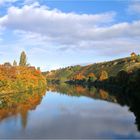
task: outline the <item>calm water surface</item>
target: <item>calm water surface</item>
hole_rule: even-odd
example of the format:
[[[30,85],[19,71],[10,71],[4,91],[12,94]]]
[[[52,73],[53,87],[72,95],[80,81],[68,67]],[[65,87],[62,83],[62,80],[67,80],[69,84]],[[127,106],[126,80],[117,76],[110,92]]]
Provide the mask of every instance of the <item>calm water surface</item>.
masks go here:
[[[110,95],[106,92],[102,90],[95,91],[96,89],[91,90],[93,91],[88,91],[81,87],[64,87],[58,90],[54,87],[48,90],[51,91],[43,92],[37,91],[34,93],[27,93],[19,95],[15,95],[10,97],[0,97],[0,138],[140,138],[140,131],[139,133],[136,123],[135,125],[136,119],[134,113],[129,111],[129,107],[120,105],[115,97]]]

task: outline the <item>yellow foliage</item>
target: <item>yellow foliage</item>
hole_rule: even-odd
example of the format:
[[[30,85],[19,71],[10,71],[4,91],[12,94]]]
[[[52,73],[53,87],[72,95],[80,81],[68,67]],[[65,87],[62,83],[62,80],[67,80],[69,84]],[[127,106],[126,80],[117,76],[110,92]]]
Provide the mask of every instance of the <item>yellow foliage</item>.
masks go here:
[[[102,81],[108,79],[108,73],[106,71],[102,71],[100,75],[100,76],[99,80]]]
[[[41,72],[32,67],[26,67],[20,66],[8,67],[1,65],[0,68],[0,93],[9,93],[13,92],[24,91],[30,89],[41,88],[46,85],[46,81],[44,77],[42,76]]]
[[[81,74],[77,74],[74,78],[76,80],[82,80],[86,77],[85,76]]]

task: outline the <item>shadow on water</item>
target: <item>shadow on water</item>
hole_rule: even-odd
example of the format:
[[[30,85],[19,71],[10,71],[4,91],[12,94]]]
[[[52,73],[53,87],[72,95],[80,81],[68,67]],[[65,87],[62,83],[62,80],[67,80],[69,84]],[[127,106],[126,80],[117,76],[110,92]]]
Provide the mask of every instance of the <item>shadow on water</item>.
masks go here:
[[[50,84],[47,90],[49,90],[53,92],[58,92],[62,94],[65,94],[69,96],[76,96],[78,97],[83,96],[90,97],[90,98],[102,100],[118,104],[122,106],[128,106],[130,111],[133,113],[134,113],[136,120],[135,118],[135,123],[137,126],[138,131],[140,131],[140,112],[139,108],[140,102],[140,92],[126,93],[121,92],[123,91],[119,91],[115,89],[103,89],[95,87],[85,87],[78,85],[59,84],[54,84],[52,85]]]

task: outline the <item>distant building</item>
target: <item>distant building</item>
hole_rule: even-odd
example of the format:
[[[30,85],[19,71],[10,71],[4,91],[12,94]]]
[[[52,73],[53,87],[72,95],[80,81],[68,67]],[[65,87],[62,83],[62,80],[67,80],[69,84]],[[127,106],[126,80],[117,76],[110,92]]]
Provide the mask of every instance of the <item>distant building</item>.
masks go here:
[[[131,55],[131,57],[136,57],[137,56],[136,53],[132,52]]]
[[[13,66],[8,62],[6,62],[2,65],[7,68],[11,68]]]
[[[136,62],[137,61],[137,57],[136,53],[132,52],[131,54],[131,58],[132,62]]]
[[[36,70],[37,69],[33,66],[29,66],[28,68],[32,70]]]

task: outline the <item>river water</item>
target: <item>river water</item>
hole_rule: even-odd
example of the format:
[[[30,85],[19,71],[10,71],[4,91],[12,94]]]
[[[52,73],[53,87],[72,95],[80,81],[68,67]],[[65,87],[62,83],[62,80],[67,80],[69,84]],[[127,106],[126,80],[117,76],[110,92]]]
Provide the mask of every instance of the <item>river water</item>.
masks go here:
[[[45,91],[37,91],[30,93],[23,93],[20,95],[4,96],[0,96],[0,138],[35,138],[39,139],[44,138],[65,138],[70,139],[83,138],[87,139],[92,138],[111,138],[115,139],[120,138],[140,138],[140,133],[138,130],[138,126],[137,121],[139,117],[134,115],[138,111],[133,112],[127,104],[123,103],[115,96],[110,94],[102,89],[98,89],[94,88],[90,90],[79,86],[77,87],[71,87],[66,85],[64,86],[53,86]]]

